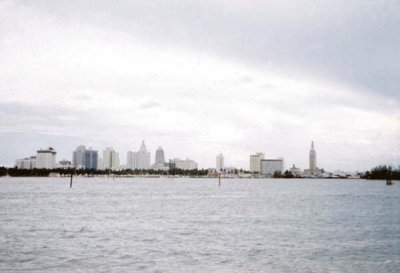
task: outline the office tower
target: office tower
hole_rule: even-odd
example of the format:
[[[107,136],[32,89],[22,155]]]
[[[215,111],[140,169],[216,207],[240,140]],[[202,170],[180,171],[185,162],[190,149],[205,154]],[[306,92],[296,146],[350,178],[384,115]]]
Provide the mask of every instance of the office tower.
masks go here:
[[[165,163],[165,156],[163,148],[160,145],[156,151],[155,158],[155,162],[156,163],[152,164],[151,168],[155,170],[168,170],[169,168],[169,164]]]
[[[314,142],[312,141],[311,145],[311,149],[309,153],[309,169],[311,174],[314,175],[316,174],[316,167],[317,169],[316,160],[316,152],[314,148]]]
[[[165,161],[164,155],[164,151],[162,147],[160,145],[156,151],[155,160],[156,165],[157,164],[164,165]]]
[[[94,150],[91,148],[89,148],[89,149],[85,151],[85,168],[88,169],[94,169],[94,170],[98,169],[98,151]]]
[[[79,145],[73,152],[73,164],[74,168],[79,169],[85,168],[86,164],[85,166],[86,155],[85,157],[86,150],[86,147],[83,145]]]
[[[260,173],[264,175],[272,175],[276,172],[278,172],[282,173],[284,169],[284,162],[283,158],[279,158],[277,159],[261,159],[260,164],[261,168]]]
[[[103,151],[103,169],[110,169],[114,170],[119,168],[119,156],[117,152],[116,153],[112,147],[108,147],[107,149]]]
[[[147,152],[147,150],[144,142],[143,140],[139,151],[133,153],[133,169],[150,169],[150,152]],[[129,152],[128,155],[129,157]]]
[[[250,172],[255,173],[260,173],[261,164],[261,160],[264,159],[264,154],[262,153],[257,153],[253,155],[250,155]]]
[[[224,169],[224,157],[222,153],[220,153],[220,154],[216,156],[216,171],[218,172],[222,172]]]
[[[56,166],[56,151],[51,147],[47,148],[49,149],[41,149],[37,151],[36,162],[36,168],[41,169],[39,168],[52,169]]]

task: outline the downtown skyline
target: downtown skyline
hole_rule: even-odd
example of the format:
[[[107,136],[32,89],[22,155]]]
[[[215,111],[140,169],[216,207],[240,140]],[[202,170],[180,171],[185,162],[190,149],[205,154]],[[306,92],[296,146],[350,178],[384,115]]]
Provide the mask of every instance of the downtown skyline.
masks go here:
[[[307,156],[310,140],[318,142],[318,163],[327,170],[367,170],[379,164],[398,165],[400,161],[399,64],[400,30],[398,26],[399,2],[336,1],[313,4],[308,1],[265,1],[187,1],[178,3],[135,1],[127,3],[100,1],[95,7],[91,1],[43,1],[33,2],[1,1],[0,6],[0,57],[2,64],[0,71],[0,165],[13,166],[15,158],[22,158],[41,147],[56,147],[59,159],[69,158],[72,150],[81,143],[99,150],[111,146],[122,155],[127,151],[138,151],[135,144],[144,139],[152,153],[160,145],[175,157],[185,158],[189,156],[198,162],[200,168],[214,166],[215,155],[223,153],[227,164],[241,168],[248,168],[248,155],[260,151],[268,158],[284,157],[288,165],[294,163],[303,170],[309,166]]]

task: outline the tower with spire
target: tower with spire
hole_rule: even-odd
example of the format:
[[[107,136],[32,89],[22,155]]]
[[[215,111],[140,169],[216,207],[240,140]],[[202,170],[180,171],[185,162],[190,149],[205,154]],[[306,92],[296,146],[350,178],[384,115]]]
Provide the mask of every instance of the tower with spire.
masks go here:
[[[316,174],[317,167],[316,164],[316,152],[314,148],[314,141],[312,141],[311,144],[311,149],[309,153],[309,169],[311,174],[314,175]]]
[[[127,164],[128,168],[135,169],[143,169],[145,170],[150,169],[150,152],[147,152],[147,149],[144,140],[143,140],[140,147],[140,150],[136,152],[128,152],[127,159]]]

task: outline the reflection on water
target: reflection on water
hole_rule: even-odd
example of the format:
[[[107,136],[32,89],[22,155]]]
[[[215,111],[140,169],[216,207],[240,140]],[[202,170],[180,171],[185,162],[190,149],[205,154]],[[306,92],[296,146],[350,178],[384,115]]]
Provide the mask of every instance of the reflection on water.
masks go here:
[[[0,271],[42,271],[139,272],[397,272],[400,267],[400,184],[388,187],[382,182],[339,180],[246,180],[234,179],[224,180],[219,188],[216,179],[168,179],[122,178],[113,180],[105,178],[75,178],[73,188],[69,188],[69,178],[4,178],[0,179]]]

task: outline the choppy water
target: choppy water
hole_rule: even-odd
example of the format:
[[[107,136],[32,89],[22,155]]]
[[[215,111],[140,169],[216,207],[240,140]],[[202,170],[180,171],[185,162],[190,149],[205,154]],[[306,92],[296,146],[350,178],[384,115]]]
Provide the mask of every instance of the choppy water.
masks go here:
[[[0,271],[11,272],[29,271],[48,272],[293,272],[400,272],[400,184],[388,187],[382,182],[340,180],[225,180],[220,188],[215,179],[127,179],[74,178],[74,187],[69,189],[69,180],[64,178],[0,178]]]

